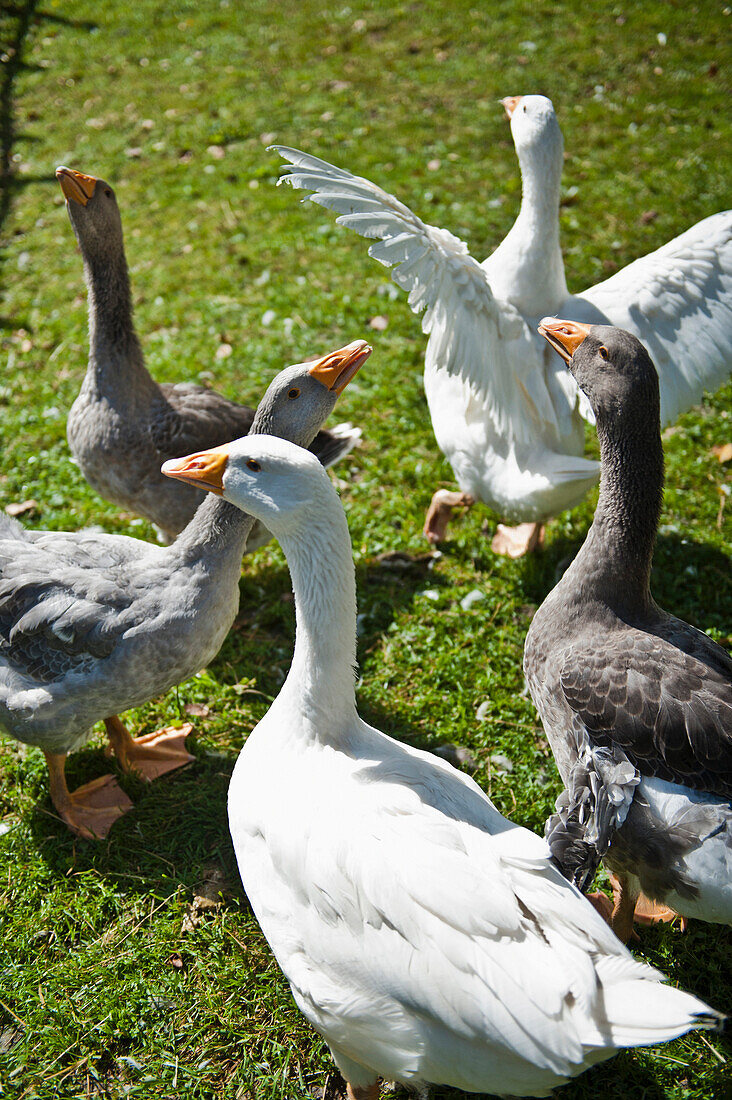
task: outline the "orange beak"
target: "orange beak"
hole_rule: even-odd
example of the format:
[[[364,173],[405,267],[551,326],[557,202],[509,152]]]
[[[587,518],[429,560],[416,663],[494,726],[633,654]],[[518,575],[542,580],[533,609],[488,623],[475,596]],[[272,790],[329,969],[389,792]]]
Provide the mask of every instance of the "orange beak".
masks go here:
[[[508,119],[510,120],[520,101],[523,96],[510,96],[502,99],[501,102],[505,110]]]
[[[589,334],[592,326],[588,324],[552,318],[544,318],[538,326],[539,333],[544,336],[564,360],[568,363],[579,346]]]
[[[85,206],[92,197],[97,183],[96,178],[59,165],[55,173],[67,201],[73,201],[80,205]]]
[[[363,340],[357,340],[336,351],[331,352],[314,362],[309,369],[308,373],[322,383],[328,390],[340,395],[372,352],[372,348]]]
[[[227,467],[229,455],[229,445],[224,445],[177,459],[168,460],[161,467],[162,472],[167,476],[209,491],[219,495],[223,495],[223,475]]]

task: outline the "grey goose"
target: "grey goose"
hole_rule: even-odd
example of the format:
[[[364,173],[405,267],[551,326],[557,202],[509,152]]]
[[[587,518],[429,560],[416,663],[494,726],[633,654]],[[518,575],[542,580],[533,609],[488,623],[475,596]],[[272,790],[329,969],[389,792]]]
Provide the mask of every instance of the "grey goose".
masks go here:
[[[544,318],[539,330],[562,356],[594,410],[601,453],[600,495],[592,525],[580,552],[533,618],[525,643],[524,666],[527,682],[552,748],[565,788],[546,827],[549,844],[568,877],[585,890],[601,858],[616,877],[612,925],[623,939],[629,938],[639,893],[683,916],[732,924],[732,657],[707,635],[657,606],[650,591],[651,562],[663,496],[663,455],[660,432],[658,375],[647,351],[633,335],[621,329]]]

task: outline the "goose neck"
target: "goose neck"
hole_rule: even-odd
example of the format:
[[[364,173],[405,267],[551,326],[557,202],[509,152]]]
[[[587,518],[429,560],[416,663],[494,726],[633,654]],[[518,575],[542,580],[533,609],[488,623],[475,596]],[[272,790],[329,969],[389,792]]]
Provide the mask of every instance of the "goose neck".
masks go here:
[[[538,148],[522,150],[519,154],[522,183],[522,199],[519,213],[508,235],[493,255],[492,280],[498,293],[527,315],[534,316],[557,310],[568,295],[559,235],[559,200],[562,160],[561,141],[555,149]]]
[[[100,257],[84,257],[85,277],[88,291],[89,338],[90,342],[89,373],[107,390],[116,384],[128,389],[132,383],[152,382],[144,366],[143,356],[134,327],[131,293],[126,261],[123,250],[119,255]]]
[[[252,516],[245,513],[219,496],[207,493],[191,520],[168,549],[176,564],[184,566],[193,562],[204,561],[212,569],[220,570],[230,562],[239,571],[248,538],[255,521]]]
[[[589,568],[596,588],[619,613],[635,614],[651,605],[650,580],[653,552],[663,499],[663,454],[660,437],[660,423],[658,414],[649,417],[647,407],[640,408],[631,425],[606,424],[600,416],[597,421],[601,453],[600,493],[593,523],[577,561],[580,572]]]
[[[335,492],[329,485],[331,499],[322,504],[318,502],[317,521],[303,526],[298,532],[279,537],[288,562],[295,596],[296,626],[295,648],[290,670],[278,700],[297,709],[304,736],[327,741],[338,741],[356,716],[355,694],[356,640],[356,595],[354,566],[346,519]]]
[[[563,162],[562,146],[560,142],[523,150],[519,154],[522,184],[522,198],[519,220],[528,225],[537,233],[546,234],[558,242],[559,236],[559,224],[558,217],[562,166]]]

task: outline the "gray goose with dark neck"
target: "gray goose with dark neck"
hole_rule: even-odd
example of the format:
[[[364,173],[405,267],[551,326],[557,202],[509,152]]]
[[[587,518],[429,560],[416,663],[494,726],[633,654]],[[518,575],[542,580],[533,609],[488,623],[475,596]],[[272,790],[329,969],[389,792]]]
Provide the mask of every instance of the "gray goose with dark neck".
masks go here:
[[[164,548],[131,537],[84,531],[74,533],[26,531],[10,517],[0,516],[0,727],[17,740],[40,747],[45,752],[51,778],[51,796],[59,813],[72,830],[85,837],[103,836],[129,802],[108,776],[105,806],[98,805],[99,790],[82,788],[70,795],[64,773],[66,754],[86,741],[95,722],[104,720],[120,766],[151,779],[190,760],[178,731],[160,733],[155,740],[133,739],[116,715],[155,698],[199,670],[216,656],[238,611],[241,559],[254,519],[223,499],[209,494],[174,544]],[[372,350],[361,340],[312,364],[297,364],[280,372],[263,397],[253,423],[258,433],[280,434],[297,445],[308,446],[335,405],[337,398]]]
[[[588,601],[606,605],[625,621],[634,622],[659,613],[649,590],[653,552],[663,499],[664,462],[660,434],[658,378],[649,358],[649,370],[633,383],[633,402],[623,403],[622,415],[607,416],[598,403],[596,422],[601,458],[600,492],[593,522],[584,544],[555,591],[584,604]]]
[[[217,446],[250,432],[255,410],[234,402],[209,389],[190,383],[159,385],[149,376],[134,326],[131,293],[119,209],[112,188],[105,181],[61,167],[56,173],[67,201],[68,214],[82,253],[88,296],[90,352],[86,376],[68,417],[67,432],[69,445],[86,479],[103,498],[146,517],[158,527],[165,542],[170,542],[186,525],[205,496],[199,489],[164,478],[159,469],[165,460]],[[318,432],[310,446],[326,466],[339,459],[353,447],[360,433],[343,427]],[[247,542],[248,550],[263,544],[270,537],[258,523]]]
[[[649,590],[652,556],[662,503],[663,469],[657,374],[649,355],[633,335],[609,326],[590,326],[548,319],[539,328],[564,358],[594,408],[601,453],[600,495],[592,527],[574,562],[538,610],[526,638],[524,671],[566,787],[547,826],[547,837],[565,873],[584,889],[604,855],[608,866],[656,899],[690,897],[698,888],[684,871],[684,859],[710,836],[732,828],[732,658],[708,636],[657,606]],[[684,821],[655,819],[648,809],[647,780],[686,794],[684,805],[698,807]]]

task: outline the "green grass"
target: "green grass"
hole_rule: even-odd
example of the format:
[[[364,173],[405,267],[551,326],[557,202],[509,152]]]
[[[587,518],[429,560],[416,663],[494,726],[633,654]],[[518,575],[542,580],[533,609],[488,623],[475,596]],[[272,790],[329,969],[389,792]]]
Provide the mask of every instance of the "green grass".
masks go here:
[[[365,243],[286,189],[274,189],[278,160],[264,149],[273,140],[300,146],[377,180],[425,218],[463,236],[480,259],[504,237],[519,206],[519,175],[499,97],[538,90],[554,98],[566,140],[562,234],[570,289],[579,290],[727,204],[730,127],[725,39],[732,19],[716,2],[561,5],[550,0],[342,5],[191,1],[172,5],[19,0],[0,14],[0,199],[0,412],[0,503],[36,499],[29,525],[65,529],[90,523],[151,538],[152,530],[98,499],[69,462],[64,422],[85,368],[87,337],[81,264],[52,169],[62,162],[112,181],[122,208],[138,324],[149,367],[158,380],[206,379],[234,398],[254,402],[279,366],[366,335],[375,353],[336,411],[364,427],[365,445],[336,470],[353,537],[362,620],[360,710],[378,726],[424,748],[454,741],[473,750],[477,780],[512,819],[540,830],[559,789],[557,775],[530,701],[522,694],[521,652],[529,617],[553,584],[557,564],[580,547],[596,498],[551,524],[545,551],[527,562],[495,559],[481,528],[495,519],[479,507],[458,524],[434,568],[389,569],[375,559],[389,549],[422,553],[421,520],[433,488],[453,480],[434,443],[421,384],[424,338],[402,295],[388,297],[389,275],[367,257]],[[237,750],[276,692],[290,659],[293,625],[288,576],[279,548],[267,547],[245,563],[238,623],[209,669],[128,717],[141,732],[185,717],[185,703],[207,703],[211,714],[195,719],[195,766],[148,789],[123,779],[136,807],[101,845],[75,841],[52,814],[42,755],[6,740],[0,743],[0,819],[11,829],[0,838],[0,1097],[295,1098],[319,1094],[331,1067],[327,1051],[298,1014],[242,893],[225,822],[225,792]],[[710,451],[732,438],[730,385],[681,420],[666,442],[668,485],[653,581],[658,601],[731,645],[730,505],[719,513],[730,471]],[[690,1036],[665,1047],[623,1054],[564,1089],[566,1100],[672,1100],[729,1097],[730,1041]],[[723,1010],[732,1004],[731,930],[696,924],[684,938],[668,928],[645,931],[636,952]],[[186,908],[213,867],[227,879],[226,902],[183,933]],[[72,787],[106,770],[101,736],[68,761]],[[463,613],[459,600],[475,587],[487,598]],[[514,763],[507,775],[490,762],[498,752]],[[383,334],[367,327],[377,313],[390,319]],[[223,341],[234,347],[230,358],[215,358]]]

